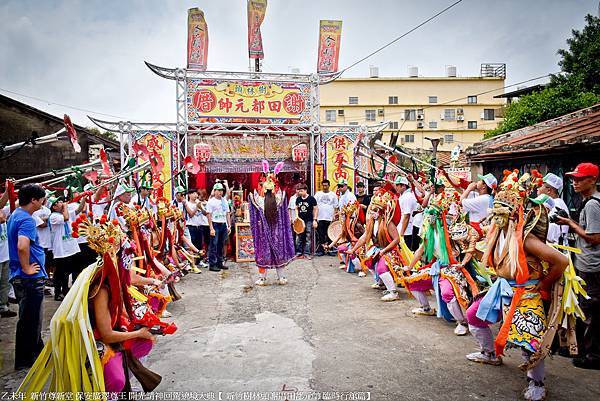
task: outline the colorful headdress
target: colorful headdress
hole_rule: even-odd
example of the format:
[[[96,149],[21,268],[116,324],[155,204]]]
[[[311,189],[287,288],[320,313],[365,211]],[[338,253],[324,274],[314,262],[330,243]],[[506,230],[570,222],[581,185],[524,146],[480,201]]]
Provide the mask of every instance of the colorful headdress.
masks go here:
[[[89,247],[101,255],[107,253],[116,253],[125,235],[120,226],[118,220],[108,221],[107,216],[103,215],[96,226],[91,219],[90,220],[86,214],[82,214],[72,223],[73,237],[85,236],[87,240]]]
[[[531,174],[527,173],[524,174],[519,177],[519,171],[515,169],[514,171],[504,170],[504,178],[499,187],[493,203],[508,208],[511,213],[513,213],[519,209],[519,207],[524,206],[527,198],[535,188],[543,183],[541,175],[537,170],[532,170]]]
[[[284,162],[278,162],[275,166],[273,173],[270,172],[270,166],[268,160],[262,160],[263,171],[266,177],[262,183],[262,187],[265,191],[268,190],[275,192],[278,187],[278,182],[276,176],[280,173],[284,166]]]

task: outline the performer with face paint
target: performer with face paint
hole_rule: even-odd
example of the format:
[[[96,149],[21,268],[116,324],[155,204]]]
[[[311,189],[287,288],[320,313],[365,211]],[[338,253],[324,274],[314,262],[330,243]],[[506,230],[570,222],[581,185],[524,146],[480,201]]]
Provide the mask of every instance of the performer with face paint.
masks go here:
[[[364,233],[364,212],[357,200],[342,208],[340,212],[340,220],[342,229],[339,235],[325,248],[329,249],[337,246],[338,256],[340,260],[340,269],[344,269],[347,273],[357,273],[361,277],[365,277],[368,269],[361,261],[361,258],[364,258],[364,247],[358,249],[357,254],[355,258],[350,258],[345,252],[352,247]]]

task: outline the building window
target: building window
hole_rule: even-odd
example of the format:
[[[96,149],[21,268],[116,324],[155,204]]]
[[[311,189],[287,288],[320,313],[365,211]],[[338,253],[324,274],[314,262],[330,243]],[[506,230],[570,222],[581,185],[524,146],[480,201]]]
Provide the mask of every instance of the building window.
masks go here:
[[[468,129],[477,129],[477,121],[468,121]]]
[[[456,120],[456,110],[454,109],[445,109],[444,112],[444,119],[449,121],[453,121]]]
[[[413,134],[405,134],[404,139],[405,143],[414,143],[415,141],[415,135]]]
[[[429,124],[429,128],[432,129],[437,129],[437,121],[430,121]]]
[[[349,125],[353,125],[354,126],[359,125],[359,123],[354,121],[353,122],[349,122]]]
[[[484,114],[483,112],[484,118],[482,119],[487,120],[494,120],[495,118],[495,110],[493,109],[484,109]]]
[[[337,111],[335,110],[327,110],[325,111],[326,115],[326,122],[335,122],[336,120],[336,115]]]
[[[398,97],[396,96],[389,96],[388,100],[389,104],[398,104]]]
[[[365,110],[365,113],[366,121],[375,121],[376,119],[376,110]]]
[[[454,141],[454,135],[452,134],[445,134],[444,137],[444,142],[447,143],[453,143]]]
[[[338,116],[339,116],[343,117],[345,114],[344,110],[343,109],[339,109],[338,112]]]
[[[404,114],[405,120],[411,121],[415,121],[416,119],[416,110],[414,109],[405,109]]]
[[[391,121],[389,124],[389,129],[398,129],[399,125],[397,121]]]
[[[477,96],[475,95],[471,95],[473,96],[468,96],[467,99],[467,103],[470,104],[477,104]]]
[[[431,104],[435,104],[439,101],[438,100],[437,96],[429,96],[428,99],[429,103]]]
[[[398,132],[393,132],[391,135],[390,139],[389,146],[393,148],[394,147],[397,145],[398,135],[399,135]]]
[[[352,105],[357,105],[358,103],[358,97],[349,97],[349,104]]]

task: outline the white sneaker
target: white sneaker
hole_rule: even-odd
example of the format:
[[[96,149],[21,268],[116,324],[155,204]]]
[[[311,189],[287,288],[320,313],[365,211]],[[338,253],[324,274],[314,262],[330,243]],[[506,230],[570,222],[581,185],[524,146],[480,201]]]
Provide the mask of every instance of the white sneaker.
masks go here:
[[[346,267],[345,263],[341,262],[339,266],[339,267],[341,270],[345,270],[346,268]]]
[[[384,289],[385,288],[382,284],[378,283],[375,283],[371,285],[372,290],[373,289],[378,289],[376,290],[382,289],[382,285]]]
[[[166,310],[165,309],[161,315],[161,318],[168,318],[172,317],[172,314],[168,311]]]
[[[454,331],[454,334],[458,336],[464,336],[469,333],[468,327],[460,323],[458,323]]]
[[[469,361],[497,366],[502,364],[501,358],[496,357],[495,353],[491,352],[479,351],[481,352],[477,352],[469,354],[466,357]]]
[[[358,273],[358,277],[366,277],[366,274],[362,271],[361,271]]]
[[[418,307],[411,310],[412,313],[416,315],[432,316],[436,315],[436,313],[435,309],[431,308],[426,309],[422,307]]]
[[[384,294],[380,299],[385,302],[391,302],[395,301],[399,299],[399,295],[397,291],[395,290],[387,290],[383,292],[385,293]]]
[[[261,276],[255,283],[255,285],[260,286],[267,286],[268,284],[266,278],[262,278]]]
[[[541,383],[531,380],[528,385],[524,392],[524,396],[525,400],[540,401],[545,400],[546,394],[545,390],[545,386]]]
[[[282,278],[278,279],[278,284],[281,285],[286,285],[288,282],[289,281],[285,278]]]

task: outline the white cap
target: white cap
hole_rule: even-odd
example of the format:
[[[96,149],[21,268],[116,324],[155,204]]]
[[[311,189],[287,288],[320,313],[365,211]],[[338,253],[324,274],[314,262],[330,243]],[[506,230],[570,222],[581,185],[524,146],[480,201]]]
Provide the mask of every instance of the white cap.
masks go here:
[[[134,189],[129,187],[124,184],[119,184],[116,189],[115,191],[114,198],[116,198],[121,195],[128,192],[133,192],[134,190]]]
[[[399,185],[404,185],[409,186],[409,183],[406,177],[402,176],[399,176],[394,180],[394,184]]]
[[[556,175],[552,173],[547,173],[543,178],[543,182],[560,192],[562,190],[563,186],[563,180],[559,177]]]
[[[488,187],[494,189],[497,184],[497,180],[494,175],[493,175],[489,173],[488,174],[482,175],[477,175],[479,179],[483,180]]]

